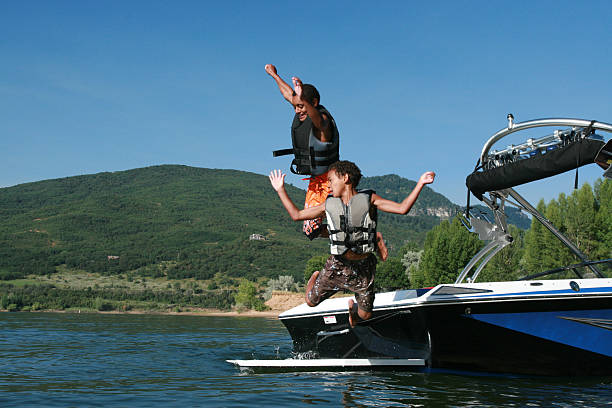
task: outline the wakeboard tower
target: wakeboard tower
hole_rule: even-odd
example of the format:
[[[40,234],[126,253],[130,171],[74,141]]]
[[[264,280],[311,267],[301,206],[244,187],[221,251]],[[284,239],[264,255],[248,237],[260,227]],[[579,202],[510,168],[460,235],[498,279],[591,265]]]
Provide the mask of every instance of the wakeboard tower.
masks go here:
[[[546,375],[612,375],[612,259],[592,260],[515,190],[516,186],[596,163],[604,169],[604,176],[611,177],[612,167],[611,124],[581,119],[541,119],[515,124],[512,115],[508,115],[508,126],[494,134],[483,146],[476,168],[465,180],[469,191],[492,211],[494,220],[470,210],[469,199],[462,220],[465,226],[487,243],[466,265],[454,282],[423,289],[402,290],[376,294],[372,318],[351,327],[348,322],[347,298],[331,298],[312,308],[303,304],[280,314],[279,318],[293,338],[293,354],[304,357],[281,360],[227,360],[243,369],[269,371],[364,370],[459,370]],[[505,247],[514,243],[506,223],[505,205],[512,205],[533,216],[533,222],[540,222],[576,256],[578,262],[543,272],[528,271],[528,276],[509,282],[475,282],[489,261]],[[554,133],[499,150],[491,150],[494,144],[510,134],[540,127],[552,127]],[[569,272],[576,276],[562,279],[550,279],[552,274]]]

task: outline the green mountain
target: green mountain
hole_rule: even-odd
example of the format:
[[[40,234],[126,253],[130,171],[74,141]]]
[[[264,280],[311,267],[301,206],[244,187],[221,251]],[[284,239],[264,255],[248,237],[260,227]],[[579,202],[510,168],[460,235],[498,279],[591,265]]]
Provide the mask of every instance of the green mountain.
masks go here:
[[[401,201],[413,190],[417,183],[394,174],[371,177],[364,177],[359,185],[359,189],[371,189],[383,197],[395,201]],[[429,188],[425,188],[419,196],[409,215],[431,215],[441,217],[450,217],[457,206],[441,194],[436,192]]]
[[[442,219],[448,219],[456,213],[458,207],[441,194],[437,193],[427,186],[422,191],[413,207],[407,216],[378,212],[380,229],[391,250],[397,249],[408,240],[420,243],[424,242],[425,235],[430,229],[439,224]],[[398,202],[404,199],[413,189],[416,185],[415,181],[409,180],[394,174],[380,176],[364,177],[359,185],[359,189],[369,189],[373,190],[382,197]]]
[[[392,223],[404,223],[408,229],[412,226],[431,222],[431,226],[425,226],[426,231],[438,223],[440,219],[448,219],[466,208],[453,203],[441,194],[427,188],[423,190],[408,216],[416,216],[417,220],[412,220],[387,214],[382,214],[382,220],[390,219]],[[365,189],[372,189],[382,196],[398,202],[406,197],[416,185],[415,181],[409,180],[394,174],[364,178],[359,187]],[[508,222],[524,230],[529,229],[531,223],[531,219],[515,207],[507,206],[505,210]],[[493,219],[491,209],[482,205],[478,204],[470,206],[475,213],[483,213]],[[416,231],[421,231],[421,228],[416,228]],[[420,237],[420,232],[416,235]]]
[[[110,172],[29,183],[0,189],[0,277],[7,279],[33,274],[46,274],[54,272],[58,266],[105,274],[133,274],[156,277],[209,279],[215,276],[257,278],[290,275],[301,281],[306,261],[313,256],[327,253],[327,241],[322,239],[310,241],[301,233],[301,223],[293,222],[286,213],[266,176],[241,171],[197,168],[174,165],[164,165],[119,172]],[[393,252],[409,240],[422,243],[427,231],[455,212],[458,207],[441,195],[426,187],[409,216],[380,214],[380,229]],[[400,200],[411,191],[416,183],[394,175],[363,178],[359,188],[372,188],[387,199]],[[305,192],[290,185],[286,189],[298,206],[303,203]],[[250,239],[252,234],[262,235],[266,240]]]
[[[301,234],[301,224],[290,220],[265,176],[240,171],[208,169],[171,165],[165,165],[126,171],[79,176],[31,183],[0,189],[0,272],[5,278],[50,273],[61,264],[71,268],[107,274],[134,272],[144,276],[193,277],[206,280],[218,273],[228,276],[253,278],[283,275],[302,276],[306,260],[327,250],[327,240],[318,239],[311,242]],[[389,217],[382,220],[381,229],[392,247],[398,248],[407,239],[423,240],[425,232],[440,221],[437,216],[425,215],[412,217]],[[298,205],[304,201],[305,192],[290,185],[286,189]],[[364,185],[379,183],[383,178],[364,179]],[[261,234],[266,240],[250,240],[251,234]],[[440,196],[428,189],[422,193],[425,199],[431,194]],[[411,182],[401,179],[401,185]]]

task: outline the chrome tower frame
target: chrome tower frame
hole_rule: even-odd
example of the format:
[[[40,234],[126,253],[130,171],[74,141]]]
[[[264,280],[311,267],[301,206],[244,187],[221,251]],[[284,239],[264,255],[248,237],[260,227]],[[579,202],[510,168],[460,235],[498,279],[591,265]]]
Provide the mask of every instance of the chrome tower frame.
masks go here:
[[[460,218],[465,227],[471,232],[477,233],[482,241],[489,241],[487,245],[476,254],[465,267],[456,279],[455,284],[459,284],[466,280],[473,283],[491,258],[514,240],[509,233],[504,210],[506,203],[512,204],[521,210],[530,214],[541,223],[585,264],[590,262],[585,254],[581,251],[531,204],[511,187],[503,190],[488,191],[489,197],[482,196],[482,200],[493,213],[495,218],[494,223],[480,218],[470,212]],[[612,133],[612,125],[607,123],[580,119],[558,118],[538,119],[515,124],[513,114],[508,114],[508,126],[494,134],[484,145],[479,160],[483,167],[495,166],[502,165],[499,158],[509,154],[525,154],[538,149],[545,149],[562,143],[564,135],[573,134],[581,134],[586,138],[591,131],[598,130]],[[538,139],[529,139],[523,144],[509,147],[501,151],[496,151],[489,153],[493,145],[503,138],[513,133],[536,127],[570,127],[570,129],[557,130],[551,135]],[[587,267],[597,276],[601,278],[605,277],[594,264],[588,264]],[[475,271],[469,277],[468,274],[476,267]],[[509,197],[515,200],[510,202]]]
[[[612,124],[596,121],[592,121],[581,119],[557,118],[538,119],[515,124],[513,115],[508,113],[508,127],[500,130],[491,137],[484,145],[480,157],[480,162],[484,164],[491,159],[489,157],[489,152],[492,146],[501,139],[513,133],[536,127],[548,127],[565,126],[573,128],[574,130],[585,129],[590,127],[594,130],[599,130],[608,132],[612,132]]]

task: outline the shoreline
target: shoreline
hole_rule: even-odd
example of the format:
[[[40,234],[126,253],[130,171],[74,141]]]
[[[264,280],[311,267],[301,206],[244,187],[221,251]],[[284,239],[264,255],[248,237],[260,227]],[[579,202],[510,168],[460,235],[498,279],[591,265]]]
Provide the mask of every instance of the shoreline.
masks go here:
[[[204,310],[194,310],[177,312],[173,311],[164,312],[150,311],[131,311],[123,312],[119,311],[103,312],[98,312],[96,313],[117,314],[149,314],[172,315],[208,316],[223,317],[264,317],[268,318],[273,317],[277,318],[279,314],[283,312],[278,310],[260,311],[249,310],[244,312],[234,311],[226,311],[211,309]]]
[[[13,310],[0,308],[0,312],[5,312],[9,313],[16,312],[49,313],[72,313],[76,314],[83,313],[115,314],[154,315],[176,315],[199,316],[236,317],[250,317],[277,318],[279,314],[294,307],[304,303],[304,297],[303,293],[293,292],[274,291],[271,298],[264,303],[269,309],[264,311],[248,310],[240,310],[234,309],[226,310],[211,308],[202,308],[189,306],[179,307],[176,305],[158,305],[154,308],[137,308],[132,305],[129,310],[125,310],[125,305],[115,305],[116,309],[112,310],[99,310],[96,308],[74,307],[70,307],[66,309],[43,309],[31,310],[29,306]]]
[[[241,312],[233,310],[231,311],[226,311],[215,309],[191,310],[178,312],[174,311],[153,311],[141,310],[119,311],[101,311],[90,309],[68,310],[47,310],[9,311],[5,309],[0,309],[0,313],[57,313],[72,314],[91,313],[100,314],[153,315],[177,315],[200,316],[231,317],[254,317],[277,318],[277,316],[284,311],[278,310],[259,311],[251,310]]]
[[[170,306],[166,309],[145,309],[113,310],[103,311],[91,308],[82,308],[74,307],[62,310],[58,309],[46,309],[32,310],[28,308],[25,310],[16,310],[0,309],[0,312],[9,313],[21,312],[22,313],[55,313],[76,314],[85,313],[108,314],[156,315],[174,315],[197,316],[232,317],[246,317],[277,318],[282,313],[297,306],[304,304],[304,296],[302,293],[292,292],[274,291],[271,298],[264,303],[270,309],[265,311],[247,310],[242,311],[236,310],[225,310],[209,308],[186,307],[177,312],[176,306]],[[332,297],[348,297],[351,295],[341,294],[337,294]]]

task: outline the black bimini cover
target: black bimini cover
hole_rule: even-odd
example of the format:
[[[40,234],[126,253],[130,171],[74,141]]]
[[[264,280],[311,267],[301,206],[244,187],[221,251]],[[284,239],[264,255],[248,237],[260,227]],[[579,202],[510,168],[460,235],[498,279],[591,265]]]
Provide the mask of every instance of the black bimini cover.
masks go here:
[[[604,144],[602,141],[585,138],[580,141],[571,144],[533,157],[509,163],[499,167],[483,171],[475,171],[467,177],[466,184],[469,189],[477,198],[482,199],[482,194],[488,191],[500,190],[549,177],[592,163]]]

